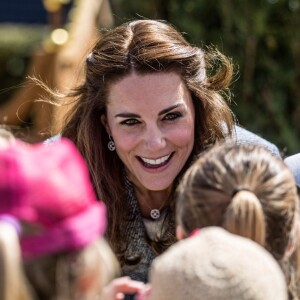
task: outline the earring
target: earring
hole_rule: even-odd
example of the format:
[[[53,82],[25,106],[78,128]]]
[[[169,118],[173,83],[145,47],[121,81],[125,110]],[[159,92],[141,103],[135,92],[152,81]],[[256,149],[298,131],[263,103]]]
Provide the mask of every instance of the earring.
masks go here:
[[[111,136],[109,134],[109,140],[110,140],[107,145],[109,150],[113,152],[113,150],[114,152],[116,148],[115,145],[114,141],[113,141]]]

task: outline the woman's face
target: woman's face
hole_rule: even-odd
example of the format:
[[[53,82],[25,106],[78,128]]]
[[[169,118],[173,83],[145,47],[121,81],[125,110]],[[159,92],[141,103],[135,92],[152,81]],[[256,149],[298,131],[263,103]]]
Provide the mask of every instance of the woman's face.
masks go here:
[[[117,154],[124,163],[129,179],[140,188],[155,191],[160,191],[169,188],[185,164],[193,148],[194,142],[194,132],[195,114],[191,96],[181,77],[174,72],[161,73],[141,75],[133,73],[117,82],[112,84],[108,95],[107,114],[102,117],[102,122],[105,126],[107,131],[112,137],[115,143]]]

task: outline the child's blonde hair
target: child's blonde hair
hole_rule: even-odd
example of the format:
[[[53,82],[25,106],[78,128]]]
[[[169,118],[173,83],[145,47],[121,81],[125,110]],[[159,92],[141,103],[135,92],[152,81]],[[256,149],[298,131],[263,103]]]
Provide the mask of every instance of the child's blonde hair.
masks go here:
[[[10,226],[3,222],[0,222],[0,291],[0,300],[20,300],[43,299],[92,299],[100,295],[104,287],[114,278],[120,275],[120,269],[116,258],[105,239],[101,237],[96,241],[85,247],[84,249],[72,252],[46,256],[23,262],[21,254],[19,240],[16,231]]]
[[[34,292],[38,297],[38,299],[52,299],[57,297],[60,299],[93,299],[99,297],[103,289],[111,280],[120,275],[119,265],[111,249],[103,238],[99,238],[98,240],[87,246],[83,249],[78,251],[43,257],[36,260],[33,260],[25,263],[25,272],[30,283],[34,288]]]
[[[210,226],[220,226],[231,232],[251,239],[264,246],[282,265],[286,259],[287,249],[291,247],[290,243],[296,243],[298,239],[296,230],[298,221],[299,201],[296,184],[291,172],[281,159],[264,148],[254,145],[238,145],[229,143],[216,145],[201,156],[187,171],[177,189],[177,224],[181,226],[186,235],[190,234],[194,229]]]
[[[215,225],[223,227],[233,233],[250,238],[264,246],[273,254],[276,259],[282,259],[288,244],[298,208],[298,195],[293,175],[281,159],[272,155],[269,151],[261,147],[253,145],[234,145],[230,143],[225,143],[214,147],[201,156],[190,168],[186,173],[177,190],[177,221],[187,233],[197,228]]]

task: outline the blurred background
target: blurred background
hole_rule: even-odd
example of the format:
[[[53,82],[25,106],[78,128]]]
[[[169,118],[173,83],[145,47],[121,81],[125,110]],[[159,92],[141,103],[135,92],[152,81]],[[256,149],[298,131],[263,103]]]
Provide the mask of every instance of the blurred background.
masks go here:
[[[300,152],[300,0],[254,0],[250,1],[236,0],[108,0],[0,0],[0,123],[15,129],[16,134],[30,142],[41,140],[59,131],[63,113],[52,106],[35,101],[43,96],[43,90],[35,86],[27,77],[36,76],[58,91],[64,91],[80,81],[82,74],[80,66],[96,39],[101,36],[101,30],[138,18],[162,19],[173,23],[178,30],[185,33],[185,37],[195,45],[214,45],[233,60],[236,67],[236,76],[232,85],[233,97],[231,107],[241,125],[278,145],[284,156]]]

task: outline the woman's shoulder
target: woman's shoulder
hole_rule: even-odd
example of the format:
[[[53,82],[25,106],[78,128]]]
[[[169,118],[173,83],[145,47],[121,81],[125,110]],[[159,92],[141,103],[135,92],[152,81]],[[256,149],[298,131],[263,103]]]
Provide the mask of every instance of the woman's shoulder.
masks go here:
[[[267,148],[270,151],[275,155],[281,157],[280,152],[277,146],[274,144],[254,133],[241,127],[242,126],[235,125],[232,134],[232,138],[236,140],[237,144],[253,144]]]
[[[292,155],[285,158],[284,161],[285,162],[292,172],[295,178],[296,182],[296,183],[300,188],[300,153],[298,153],[293,155]]]

